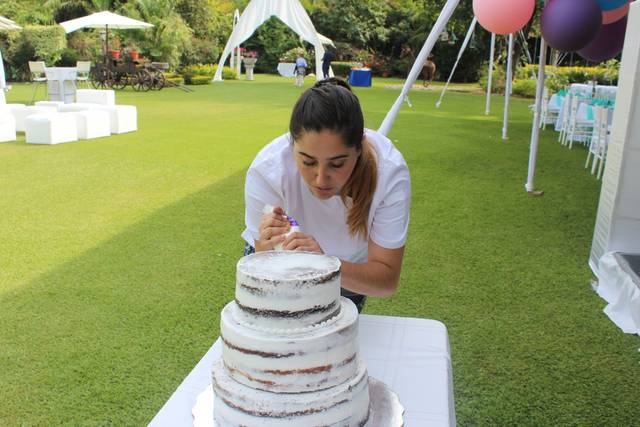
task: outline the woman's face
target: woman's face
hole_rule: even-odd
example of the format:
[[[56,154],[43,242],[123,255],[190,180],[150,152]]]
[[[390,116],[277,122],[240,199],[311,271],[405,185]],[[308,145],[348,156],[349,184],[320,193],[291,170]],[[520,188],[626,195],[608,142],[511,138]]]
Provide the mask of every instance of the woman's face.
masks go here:
[[[298,169],[313,195],[324,200],[339,194],[351,175],[360,152],[354,147],[347,147],[343,141],[342,136],[329,130],[318,132],[312,131],[303,133],[294,143],[294,155]]]

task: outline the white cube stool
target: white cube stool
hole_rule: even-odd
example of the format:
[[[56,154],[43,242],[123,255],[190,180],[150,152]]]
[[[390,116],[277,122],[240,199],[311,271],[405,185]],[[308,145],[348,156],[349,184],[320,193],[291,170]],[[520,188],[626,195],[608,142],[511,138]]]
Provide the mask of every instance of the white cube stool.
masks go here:
[[[97,107],[97,109],[107,111],[109,112],[111,119],[111,134],[118,134],[135,131],[137,130],[137,107],[128,105],[104,106],[102,105]]]
[[[15,119],[13,115],[8,113],[0,113],[0,142],[16,141]]]
[[[25,121],[26,131],[26,142],[33,144],[56,144],[68,142],[77,141],[78,137],[77,122],[75,114],[56,113],[35,114],[27,117]]]
[[[59,109],[60,112],[71,112],[84,111],[94,109],[101,106],[100,104],[84,103],[68,103],[60,106]]]
[[[62,113],[65,114],[73,114],[76,118],[79,139],[89,139],[109,136],[111,132],[110,114],[106,111],[100,110],[88,110],[84,111],[80,111],[71,113]]]
[[[76,91],[76,102],[81,103],[92,103],[104,105],[115,105],[115,92],[112,90],[104,90],[84,89],[80,89]]]
[[[13,111],[22,109],[26,108],[26,104],[21,104],[13,103],[11,104],[0,104],[0,112],[7,112],[13,115]]]
[[[49,107],[27,106],[25,108],[13,109],[12,113],[15,119],[16,126],[16,130],[20,132],[25,132],[25,120],[28,116],[36,114],[47,113],[53,113],[57,112],[57,108]]]
[[[64,102],[58,101],[36,101],[34,105],[38,107],[49,107],[56,108],[58,111],[63,104],[64,106]]]

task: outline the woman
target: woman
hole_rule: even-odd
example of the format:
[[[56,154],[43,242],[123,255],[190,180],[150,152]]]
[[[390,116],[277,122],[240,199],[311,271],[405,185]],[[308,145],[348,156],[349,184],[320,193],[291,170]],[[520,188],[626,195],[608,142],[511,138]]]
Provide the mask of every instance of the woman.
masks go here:
[[[247,252],[271,250],[280,243],[285,250],[320,252],[338,257],[342,262],[342,294],[353,300],[361,311],[367,295],[387,297],[394,294],[398,285],[408,227],[410,200],[410,180],[407,166],[401,154],[385,136],[364,128],[363,115],[357,98],[345,82],[333,78],[318,82],[302,94],[293,109],[288,133],[279,137],[262,149],[253,162],[247,174],[245,186],[245,230],[242,235],[247,243]],[[291,228],[285,215],[296,218],[302,231],[285,236]],[[262,213],[265,205],[274,205],[273,213]]]

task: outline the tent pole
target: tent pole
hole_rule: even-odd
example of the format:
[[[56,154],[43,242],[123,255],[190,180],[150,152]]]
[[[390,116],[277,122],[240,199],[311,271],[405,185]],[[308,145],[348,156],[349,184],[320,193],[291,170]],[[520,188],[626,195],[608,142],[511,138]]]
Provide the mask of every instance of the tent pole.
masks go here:
[[[509,36],[508,49],[507,72],[505,86],[505,98],[504,113],[502,133],[502,139],[504,140],[508,139],[507,133],[508,129],[509,100],[510,100],[512,77],[512,59],[514,39],[512,32]]]
[[[491,97],[492,81],[493,67],[495,48],[495,33],[491,33],[490,57],[488,72],[487,89],[486,102],[485,111],[485,115],[490,115],[490,105]]]
[[[449,85],[453,75],[462,56],[472,36],[478,19],[474,16],[462,45],[459,52],[450,74],[446,83],[442,90],[440,97],[436,104],[436,108],[439,108],[443,99],[445,93]]]
[[[437,20],[427,38],[412,67],[400,93],[393,105],[385,117],[378,131],[384,135],[388,134],[403,103],[407,96],[410,89],[421,71],[424,63],[447,23],[450,19],[460,0],[448,0],[443,8]]]
[[[537,159],[537,154],[539,139],[541,112],[543,93],[545,83],[545,75],[546,55],[547,47],[544,38],[541,38],[540,51],[540,56],[538,70],[538,77],[536,91],[536,96],[534,114],[534,118],[532,126],[527,181],[525,185],[525,189],[529,194],[536,195],[542,195],[542,191],[534,191],[534,178]]]

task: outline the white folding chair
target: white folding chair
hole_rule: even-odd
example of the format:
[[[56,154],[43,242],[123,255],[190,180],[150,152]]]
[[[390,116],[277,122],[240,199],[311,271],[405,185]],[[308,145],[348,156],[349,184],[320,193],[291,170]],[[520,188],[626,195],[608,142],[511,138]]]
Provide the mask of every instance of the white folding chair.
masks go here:
[[[44,61],[29,61],[28,63],[31,75],[31,81],[35,84],[32,96],[31,105],[34,102],[38,86],[43,83],[45,83],[45,90],[47,79],[45,73],[46,67]]]
[[[564,97],[561,109],[562,113],[562,118],[560,126],[561,126],[558,141],[565,145],[565,143],[569,126],[571,106],[571,101],[574,97],[568,94]]]
[[[595,155],[599,162],[598,170],[597,175],[597,179],[600,179],[602,175],[604,164],[606,160],[607,153],[610,136],[608,120],[609,112],[608,108],[604,107],[600,107],[600,129],[598,150]],[[595,168],[592,165],[592,175]]]
[[[91,65],[91,61],[77,61],[76,67],[77,77],[76,79],[78,83],[84,82],[89,89],[89,82]]]
[[[565,141],[565,145],[568,144],[571,150],[573,142],[578,140],[586,144],[588,144],[593,127],[593,121],[584,120],[578,116],[579,109],[581,101],[579,97],[572,97],[571,102],[569,124]]]
[[[594,116],[594,121],[591,139],[589,145],[587,158],[585,164],[586,169],[589,165],[589,161],[592,160],[591,174],[594,174],[595,168],[598,162],[599,158],[599,146],[601,143],[601,138],[602,128],[601,124],[602,116],[601,112],[602,108],[599,106],[593,106]]]

